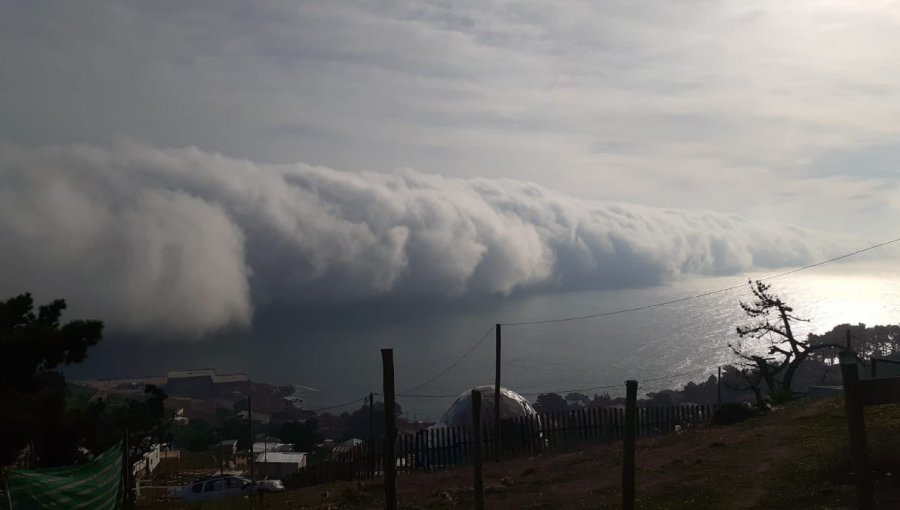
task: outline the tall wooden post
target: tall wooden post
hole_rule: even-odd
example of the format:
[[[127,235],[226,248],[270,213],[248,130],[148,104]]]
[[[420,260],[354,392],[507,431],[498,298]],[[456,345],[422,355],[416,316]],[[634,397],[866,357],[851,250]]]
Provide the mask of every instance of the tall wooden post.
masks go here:
[[[383,371],[383,384],[385,427],[384,449],[383,456],[385,510],[397,510],[396,467],[395,437],[396,429],[394,410],[395,404],[393,349],[382,349]]]
[[[251,482],[255,484],[255,479],[254,466],[255,462],[254,453],[254,439],[252,425],[252,383],[248,376],[248,393],[247,397],[248,411],[248,432],[250,445],[249,446],[249,453],[250,475]]]
[[[846,331],[846,349],[849,351],[853,351],[852,346],[851,331],[849,327],[848,327]]]
[[[122,454],[122,481],[123,491],[122,495],[124,508],[128,510],[132,509],[131,500],[131,467],[129,451],[129,430],[126,428],[124,432],[122,444],[123,453]]]
[[[484,510],[483,460],[481,434],[481,392],[473,389],[471,393],[473,418],[472,425],[473,458],[474,478],[475,510]]]
[[[220,476],[224,476],[224,452],[221,435],[221,431],[217,431],[217,438],[219,442],[219,458]]]
[[[494,408],[494,440],[495,438],[494,459],[499,464],[501,456],[501,395],[500,391],[501,385],[501,324],[496,324],[495,337],[496,341],[495,366]]]
[[[722,370],[721,366],[718,367],[717,388],[717,404],[720,408],[722,404]]]
[[[634,380],[628,380],[626,383],[626,396],[623,465],[623,488],[622,493],[624,510],[633,510],[635,497],[635,452],[636,430],[636,399],[638,382]]]
[[[369,397],[369,443],[368,454],[369,472],[368,477],[375,477],[375,423],[374,400],[374,393],[370,392]]]
[[[859,377],[856,356],[851,351],[842,351],[839,355],[843,384],[845,405],[849,432],[849,442],[853,471],[853,477],[857,486],[858,498],[858,509],[863,510],[872,510],[874,506],[874,496],[870,469],[868,459],[864,412],[863,404],[859,384]]]

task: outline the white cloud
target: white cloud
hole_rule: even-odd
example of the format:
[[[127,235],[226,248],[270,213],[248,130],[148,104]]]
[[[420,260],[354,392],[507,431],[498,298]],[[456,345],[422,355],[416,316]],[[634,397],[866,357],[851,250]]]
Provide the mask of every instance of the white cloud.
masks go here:
[[[475,293],[503,295],[527,289],[653,285],[687,274],[715,275],[808,263],[847,250],[846,239],[783,225],[756,223],[734,215],[668,209],[577,199],[530,182],[503,179],[443,177],[409,170],[395,173],[343,172],[317,166],[260,164],[193,149],[162,149],[124,142],[113,146],[0,147],[0,278],[2,294],[31,290],[42,296],[65,296],[82,312],[108,320],[114,329],[147,333],[200,335],[230,326],[247,326],[256,307],[271,302],[339,304],[362,299],[390,299],[398,296],[455,299]]]

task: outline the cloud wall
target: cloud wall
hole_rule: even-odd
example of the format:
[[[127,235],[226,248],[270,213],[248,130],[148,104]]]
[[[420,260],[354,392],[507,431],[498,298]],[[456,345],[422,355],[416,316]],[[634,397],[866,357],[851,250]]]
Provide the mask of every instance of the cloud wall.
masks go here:
[[[842,238],[782,225],[756,223],[737,216],[581,200],[532,183],[511,180],[450,178],[407,170],[394,173],[347,172],[307,165],[265,165],[190,148],[168,149],[125,143],[113,147],[0,145],[0,289],[3,295],[29,290],[42,297],[65,296],[79,311],[106,320],[114,330],[199,337],[226,327],[250,325],[255,308],[273,302],[335,304],[358,300],[408,297],[459,299],[474,294],[506,295],[526,289],[601,288],[657,284],[686,274],[725,275],[747,270],[804,264],[842,252]]]

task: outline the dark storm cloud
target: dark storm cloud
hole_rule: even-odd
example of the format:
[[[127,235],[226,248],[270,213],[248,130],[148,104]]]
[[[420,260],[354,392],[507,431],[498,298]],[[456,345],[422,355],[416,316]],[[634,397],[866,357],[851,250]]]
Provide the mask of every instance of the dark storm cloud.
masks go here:
[[[102,317],[116,330],[200,336],[229,326],[248,326],[258,306],[288,302],[342,305],[363,299],[388,300],[398,298],[460,299],[472,294],[506,295],[530,289],[601,288],[659,283],[687,274],[722,275],[753,269],[803,264],[840,252],[843,239],[789,226],[751,222],[735,215],[685,211],[577,199],[533,183],[503,179],[462,179],[408,171],[392,173],[346,172],[303,164],[266,165],[190,148],[168,149],[127,143],[110,146],[0,146],[0,290],[4,295],[29,289],[43,296],[65,296],[83,312]]]

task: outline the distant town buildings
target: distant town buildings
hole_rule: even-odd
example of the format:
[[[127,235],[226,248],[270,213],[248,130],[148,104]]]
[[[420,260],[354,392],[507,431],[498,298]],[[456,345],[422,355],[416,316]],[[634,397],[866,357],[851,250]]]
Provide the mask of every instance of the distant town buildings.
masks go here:
[[[361,445],[365,442],[361,439],[357,438],[351,438],[338,444],[334,447],[332,451],[332,455],[334,455],[348,452]]]
[[[264,424],[264,425],[269,423],[271,419],[271,415],[264,413],[254,411],[252,414],[252,421],[257,423]],[[237,415],[239,419],[246,420],[248,417],[248,411],[240,411]]]
[[[216,369],[201,369],[197,370],[169,372],[166,379],[165,390],[170,396],[180,396],[194,398],[210,398],[218,396],[231,396],[236,393],[246,395],[248,391],[250,382],[245,374],[217,374]]]
[[[141,459],[135,462],[132,467],[132,476],[138,477],[149,476],[154,473],[159,465],[161,456],[161,449],[159,444],[153,444],[149,450],[143,454]]]
[[[269,442],[253,442],[253,450],[255,453],[260,452],[293,452],[293,444],[268,441]]]

